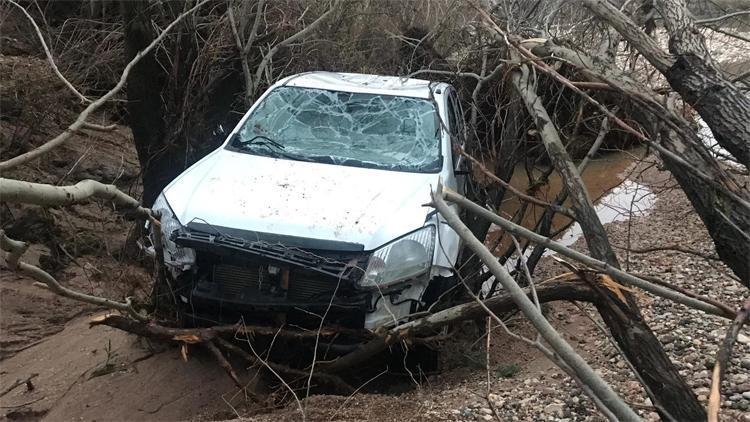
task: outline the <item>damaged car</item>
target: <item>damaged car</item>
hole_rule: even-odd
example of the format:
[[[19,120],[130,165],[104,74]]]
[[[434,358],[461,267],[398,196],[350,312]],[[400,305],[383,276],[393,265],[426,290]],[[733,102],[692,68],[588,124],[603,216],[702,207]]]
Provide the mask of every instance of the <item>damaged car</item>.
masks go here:
[[[151,208],[161,214],[161,224],[150,229],[161,230],[164,262],[176,298],[186,316],[195,320],[226,321],[241,316],[256,323],[316,326],[324,316],[326,325],[372,330],[398,324],[431,305],[455,283],[454,271],[462,248],[460,238],[428,203],[437,182],[462,193],[469,175],[452,145],[464,139],[464,124],[456,90],[448,84],[408,78],[325,72],[311,72],[288,77],[271,86],[251,107],[221,146],[182,173],[165,188]]]

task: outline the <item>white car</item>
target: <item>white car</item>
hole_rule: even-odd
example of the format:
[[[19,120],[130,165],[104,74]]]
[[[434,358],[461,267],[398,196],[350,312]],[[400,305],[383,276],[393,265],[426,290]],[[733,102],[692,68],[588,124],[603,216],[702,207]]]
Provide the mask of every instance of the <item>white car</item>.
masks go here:
[[[241,315],[256,322],[318,325],[323,314],[328,325],[371,329],[398,324],[435,301],[453,281],[453,272],[462,246],[459,237],[427,203],[439,180],[446,186],[462,192],[466,174],[453,152],[452,143],[464,139],[464,127],[456,90],[448,84],[416,79],[347,73],[313,72],[288,77],[271,86],[246,113],[224,144],[185,171],[165,188],[152,207],[161,213],[165,263],[180,301],[191,317],[217,321]]]

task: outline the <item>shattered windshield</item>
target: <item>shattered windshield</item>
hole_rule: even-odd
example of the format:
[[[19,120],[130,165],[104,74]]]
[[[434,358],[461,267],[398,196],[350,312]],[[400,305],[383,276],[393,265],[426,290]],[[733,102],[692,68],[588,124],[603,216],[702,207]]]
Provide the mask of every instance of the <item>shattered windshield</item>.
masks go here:
[[[228,146],[234,150],[259,155],[305,161],[402,171],[433,173],[441,170],[442,162],[439,139],[440,127],[436,108],[430,100],[414,98],[363,93],[342,92],[299,87],[280,87],[275,89],[258,105]]]

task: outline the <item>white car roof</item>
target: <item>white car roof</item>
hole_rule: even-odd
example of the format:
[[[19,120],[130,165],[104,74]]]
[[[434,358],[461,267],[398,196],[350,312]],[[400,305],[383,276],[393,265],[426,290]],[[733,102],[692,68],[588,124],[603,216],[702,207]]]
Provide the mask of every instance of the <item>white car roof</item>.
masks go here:
[[[418,79],[393,76],[317,71],[293,75],[279,81],[273,86],[295,86],[339,91],[369,93],[430,99],[430,85],[433,91],[437,88],[446,88],[447,84]],[[439,96],[443,93],[439,91],[432,95]]]

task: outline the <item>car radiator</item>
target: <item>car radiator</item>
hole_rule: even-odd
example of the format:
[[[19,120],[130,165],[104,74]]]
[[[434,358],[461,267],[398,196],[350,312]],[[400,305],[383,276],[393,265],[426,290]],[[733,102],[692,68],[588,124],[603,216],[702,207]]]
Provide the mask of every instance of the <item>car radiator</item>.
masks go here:
[[[248,299],[252,296],[273,294],[273,291],[279,292],[278,279],[268,273],[267,267],[261,265],[249,267],[225,264],[215,264],[213,270],[213,280],[221,286],[222,296],[226,299]],[[329,300],[333,291],[336,287],[337,280],[324,277],[317,277],[312,275],[296,273],[292,270],[286,296],[288,300],[295,302],[306,301],[325,301]]]

